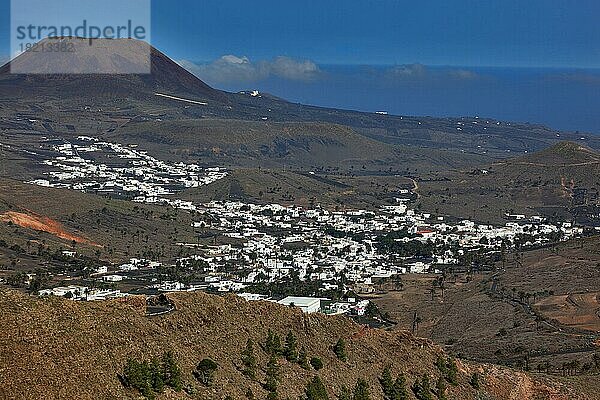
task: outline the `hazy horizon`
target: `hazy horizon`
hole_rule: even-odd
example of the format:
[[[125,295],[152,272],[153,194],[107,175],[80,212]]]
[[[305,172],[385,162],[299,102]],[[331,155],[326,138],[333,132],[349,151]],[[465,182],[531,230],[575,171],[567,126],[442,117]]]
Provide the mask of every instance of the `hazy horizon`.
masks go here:
[[[600,103],[600,69],[568,68],[435,66],[419,64],[393,65],[321,65],[305,60],[298,60],[282,57],[267,61],[254,62],[241,56],[234,60],[223,58],[209,63],[193,63],[186,61],[179,62],[211,86],[227,91],[258,90],[294,102],[318,106],[373,112],[383,111],[396,115],[447,117],[476,116],[508,121],[545,125],[555,130],[600,134],[600,117],[594,105]]]
[[[445,117],[477,116],[512,122],[540,124],[556,130],[600,134],[600,116],[594,106],[600,103],[600,68],[438,66],[415,63],[398,65],[318,64],[312,61],[281,56],[266,60],[251,60],[246,57],[229,55],[210,62],[194,62],[178,60],[181,65],[215,88],[231,92],[258,90],[294,102],[317,106],[369,112],[387,112],[394,115]],[[0,65],[8,61],[8,56],[0,56]]]

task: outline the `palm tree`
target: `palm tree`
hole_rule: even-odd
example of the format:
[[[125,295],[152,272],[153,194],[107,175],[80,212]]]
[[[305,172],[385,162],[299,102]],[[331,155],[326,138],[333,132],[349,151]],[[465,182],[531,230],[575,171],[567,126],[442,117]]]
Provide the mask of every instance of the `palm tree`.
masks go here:
[[[412,333],[413,335],[417,335],[418,331],[418,327],[421,322],[422,322],[422,318],[420,317],[416,311],[414,312],[412,328]]]

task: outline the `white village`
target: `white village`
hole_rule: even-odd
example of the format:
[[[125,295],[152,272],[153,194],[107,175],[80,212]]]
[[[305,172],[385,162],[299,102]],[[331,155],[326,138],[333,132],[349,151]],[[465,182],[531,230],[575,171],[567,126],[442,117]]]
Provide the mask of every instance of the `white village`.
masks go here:
[[[136,202],[158,204],[194,212],[194,227],[216,231],[234,243],[206,245],[182,242],[177,245],[193,250],[194,255],[176,260],[177,269],[199,272],[204,279],[186,279],[184,274],[162,273],[166,266],[154,260],[136,259],[124,260],[122,264],[98,268],[90,276],[111,287],[97,288],[73,285],[39,291],[40,296],[54,295],[82,301],[104,300],[129,295],[201,290],[219,293],[236,293],[249,301],[267,300],[301,308],[305,312],[345,313],[364,314],[369,301],[361,301],[358,296],[376,292],[381,285],[399,283],[405,274],[441,274],[453,269],[469,272],[484,268],[489,259],[499,261],[525,248],[538,247],[579,236],[583,230],[569,223],[551,224],[538,216],[508,215],[505,226],[482,225],[468,220],[448,221],[443,217],[415,211],[411,206],[412,193],[399,189],[395,204],[371,210],[362,209],[334,211],[319,207],[306,208],[276,204],[255,204],[229,201],[198,204],[178,199],[176,195],[181,190],[217,182],[228,174],[224,168],[203,168],[191,164],[162,162],[133,146],[106,142],[90,137],[79,137],[76,141],[52,144],[57,157],[44,161],[50,169],[44,178],[28,182],[32,184],[129,197]],[[129,292],[118,289],[123,282],[136,282],[138,289]],[[339,301],[332,301],[330,293],[352,293]],[[284,293],[274,289],[281,282],[291,283]],[[308,287],[317,291],[308,295],[301,288]]]

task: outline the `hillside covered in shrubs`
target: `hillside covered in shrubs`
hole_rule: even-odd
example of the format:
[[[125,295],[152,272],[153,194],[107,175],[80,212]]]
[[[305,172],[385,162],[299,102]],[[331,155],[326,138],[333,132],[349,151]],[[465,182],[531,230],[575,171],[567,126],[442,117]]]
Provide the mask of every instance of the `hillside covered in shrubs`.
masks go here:
[[[147,317],[145,299],[136,297],[101,303],[81,303],[58,298],[34,298],[12,291],[0,291],[0,398],[13,399],[67,398],[88,399],[140,398],[155,399],[300,399],[315,400],[418,399],[594,399],[593,389],[587,395],[570,388],[571,381],[550,379],[492,366],[471,364],[451,357],[427,340],[416,338],[407,332],[391,332],[363,327],[346,318],[304,314],[299,310],[265,302],[248,302],[235,296],[221,297],[198,293],[169,295],[176,307],[175,312],[157,317]]]

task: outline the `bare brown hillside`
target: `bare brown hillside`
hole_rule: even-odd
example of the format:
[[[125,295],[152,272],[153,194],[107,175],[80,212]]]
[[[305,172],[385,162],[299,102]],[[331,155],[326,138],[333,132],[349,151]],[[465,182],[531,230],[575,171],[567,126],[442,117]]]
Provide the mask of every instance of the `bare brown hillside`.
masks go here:
[[[439,175],[439,179],[420,183],[420,193],[423,208],[429,211],[460,218],[467,217],[484,222],[503,223],[504,213],[515,213],[550,217],[557,215],[566,220],[579,216],[579,222],[586,222],[585,214],[595,214],[580,207],[585,206],[595,207],[598,203],[598,189],[600,185],[600,154],[591,148],[572,142],[561,142],[544,150],[528,155],[497,162],[482,170],[472,170]]]
[[[415,338],[404,332],[389,332],[364,328],[343,317],[329,317],[322,315],[304,315],[300,311],[265,302],[249,303],[237,297],[217,297],[199,293],[171,295],[177,310],[165,316],[148,318],[144,315],[145,302],[139,298],[103,303],[76,303],[61,299],[38,299],[10,291],[0,291],[0,399],[99,399],[136,398],[136,394],[125,390],[117,377],[128,357],[143,359],[158,355],[167,350],[173,351],[183,370],[185,383],[196,388],[194,396],[184,393],[165,393],[162,398],[222,399],[229,395],[242,400],[250,387],[258,400],[267,396],[260,384],[264,379],[264,372],[259,369],[256,383],[240,373],[240,353],[247,339],[252,338],[257,343],[264,343],[269,327],[283,336],[291,329],[297,337],[299,346],[305,346],[310,356],[322,357],[324,368],[318,372],[304,370],[281,359],[281,376],[280,397],[298,399],[307,383],[316,374],[320,375],[332,399],[337,397],[343,385],[352,387],[358,378],[365,378],[371,387],[371,399],[383,398],[377,378],[386,365],[391,365],[394,373],[405,372],[409,386],[420,376],[427,373],[435,383],[440,373],[433,364],[442,351],[429,341]],[[458,386],[449,386],[447,397],[451,399],[592,399],[597,397],[576,392],[557,381],[549,381],[497,367],[459,363]],[[213,358],[219,365],[214,384],[208,388],[202,387],[190,374],[196,364],[205,357]],[[348,362],[338,361],[330,348],[341,336],[347,341]],[[481,371],[484,383],[478,393],[468,382],[473,371]],[[264,368],[268,360],[265,354],[259,347],[256,352],[259,366]]]

